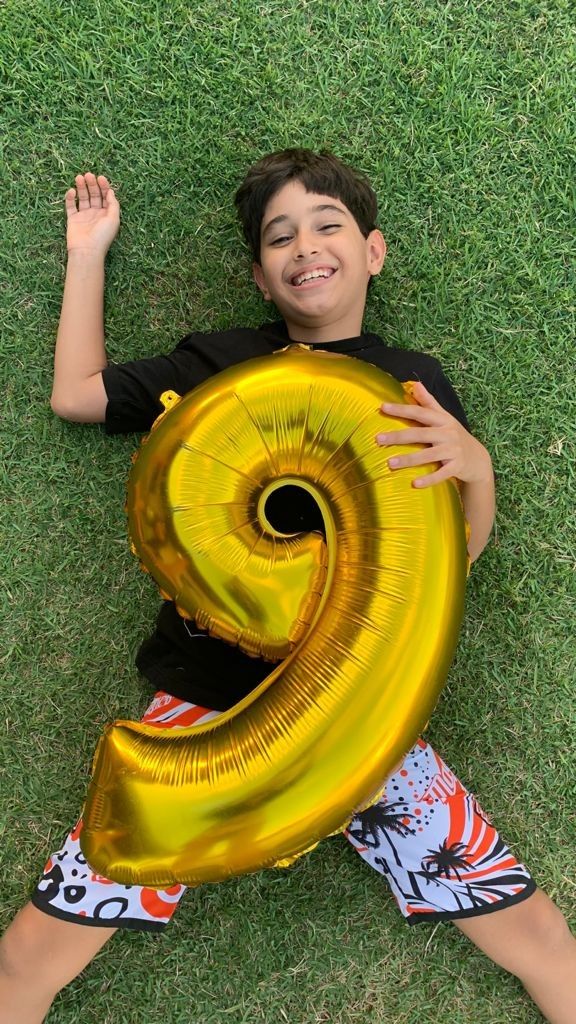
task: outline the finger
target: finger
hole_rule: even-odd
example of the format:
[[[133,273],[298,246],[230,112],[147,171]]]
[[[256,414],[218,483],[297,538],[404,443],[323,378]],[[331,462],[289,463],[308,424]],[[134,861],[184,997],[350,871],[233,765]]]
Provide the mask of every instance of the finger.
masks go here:
[[[103,207],[107,205],[107,194],[111,187],[108,178],[104,175],[98,175],[96,179],[102,198]]]
[[[439,444],[447,439],[442,435],[441,429],[435,431],[433,426],[427,426],[423,428],[407,428],[404,430],[378,433],[376,436],[377,443],[382,446],[412,444]]]
[[[383,403],[380,408],[385,414],[396,418],[413,420],[432,425],[438,425],[443,422],[448,414],[440,406],[438,410],[417,405],[407,405],[391,403]]]
[[[395,470],[397,469],[446,461],[439,453],[437,449],[431,448],[426,448],[414,453],[398,456],[393,456],[387,460],[390,468]]]
[[[78,198],[78,209],[81,210],[89,209],[90,206],[88,189],[86,183],[85,176],[81,174],[78,174],[75,179]]]
[[[98,175],[97,178],[98,185],[101,191],[103,207],[106,209],[118,204],[114,191],[110,184],[109,179],[104,175]]]
[[[89,171],[85,176],[86,184],[87,184],[90,203],[90,207],[95,209],[102,208],[102,196],[98,182],[95,175]]]
[[[412,486],[418,489],[424,489],[454,477],[454,470],[449,465],[445,465],[433,473],[419,477],[412,481]]]
[[[420,404],[433,408],[441,409],[442,407],[437,400],[425,386],[421,381],[412,381],[409,382],[412,395]]]
[[[116,213],[119,207],[119,203],[114,191],[112,187],[109,186],[104,196],[104,206],[106,209],[108,211]]]
[[[68,218],[77,212],[76,199],[76,188],[71,188],[66,191],[64,199],[65,203],[65,209],[67,217]]]

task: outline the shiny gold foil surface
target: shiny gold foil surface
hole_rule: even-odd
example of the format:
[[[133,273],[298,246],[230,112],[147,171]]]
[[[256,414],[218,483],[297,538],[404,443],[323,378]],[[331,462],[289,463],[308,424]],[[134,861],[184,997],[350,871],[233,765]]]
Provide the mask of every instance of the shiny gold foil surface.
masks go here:
[[[411,481],[438,468],[435,464],[390,471],[386,459],[423,446],[378,447],[375,434],[410,426],[410,422],[382,414],[381,403],[410,401],[401,384],[377,368],[353,358],[291,346],[282,352],[226,369],[181,399],[169,392],[164,399],[166,408],[136,456],[129,481],[127,509],[133,549],[166,595],[199,626],[254,655],[281,661],[248,697],[206,725],[170,731],[128,721],[108,726],[97,749],[81,835],[83,853],[95,871],[123,883],[163,887],[178,882],[196,885],[291,862],[324,837],[342,830],[355,813],[382,793],[384,781],[414,743],[432,713],[452,661],[462,617],[467,569],[466,529],[459,493],[454,481],[416,490]],[[304,488],[315,497],[324,518],[325,533],[279,535],[267,518],[266,497],[287,482]]]

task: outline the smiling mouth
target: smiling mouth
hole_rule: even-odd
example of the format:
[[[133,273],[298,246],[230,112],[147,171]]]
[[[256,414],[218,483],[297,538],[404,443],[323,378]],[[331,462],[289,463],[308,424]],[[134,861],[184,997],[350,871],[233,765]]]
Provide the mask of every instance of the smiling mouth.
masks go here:
[[[316,281],[328,279],[333,276],[336,271],[332,268],[324,267],[298,273],[291,278],[290,282],[293,287],[300,288],[305,285]]]

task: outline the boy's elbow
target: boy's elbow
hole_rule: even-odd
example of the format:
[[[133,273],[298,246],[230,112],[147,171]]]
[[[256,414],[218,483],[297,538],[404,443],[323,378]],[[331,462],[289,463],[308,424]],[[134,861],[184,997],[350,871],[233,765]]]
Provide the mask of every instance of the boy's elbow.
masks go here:
[[[108,398],[103,384],[101,372],[89,378],[75,388],[73,392],[53,389],[50,401],[51,409],[58,417],[71,422],[84,423],[99,423],[105,421]]]
[[[491,526],[487,533],[479,540],[471,537],[468,546],[468,554],[471,564],[475,562],[479,557],[488,545],[492,535],[492,528]]]
[[[468,555],[471,565],[478,559],[484,548],[479,548],[470,546],[468,549]]]
[[[51,409],[56,416],[70,422],[85,422],[88,418],[86,414],[86,409],[82,406],[78,402],[67,396],[56,395],[53,393],[50,400]]]
[[[74,421],[74,411],[72,408],[62,397],[52,393],[50,401],[50,405],[53,413],[60,418],[71,421]]]

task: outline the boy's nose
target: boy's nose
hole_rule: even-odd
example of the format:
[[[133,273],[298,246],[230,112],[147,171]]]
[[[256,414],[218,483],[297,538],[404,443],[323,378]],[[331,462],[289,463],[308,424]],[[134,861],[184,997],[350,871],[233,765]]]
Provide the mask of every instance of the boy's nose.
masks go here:
[[[317,254],[319,250],[319,246],[317,240],[312,237],[305,234],[299,234],[296,240],[296,250],[295,254],[297,259],[302,259],[308,256]]]
[[[304,243],[298,243],[296,251],[296,259],[302,259],[308,256],[312,255],[316,255],[319,251],[319,247],[312,243],[308,245]]]

